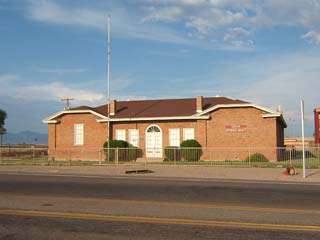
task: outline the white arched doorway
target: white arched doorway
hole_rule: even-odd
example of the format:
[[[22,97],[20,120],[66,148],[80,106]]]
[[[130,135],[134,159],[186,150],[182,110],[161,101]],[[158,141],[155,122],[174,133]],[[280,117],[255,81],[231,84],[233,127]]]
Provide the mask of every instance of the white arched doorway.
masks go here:
[[[155,158],[162,158],[162,132],[161,128],[157,125],[150,125],[146,130],[145,136],[146,142],[146,157]]]

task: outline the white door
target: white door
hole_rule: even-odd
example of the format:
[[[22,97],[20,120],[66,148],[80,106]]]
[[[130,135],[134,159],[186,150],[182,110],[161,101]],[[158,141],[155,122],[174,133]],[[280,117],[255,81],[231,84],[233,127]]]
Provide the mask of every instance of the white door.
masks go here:
[[[162,156],[162,134],[161,129],[157,126],[153,125],[149,127],[148,128],[146,132],[146,156],[152,158],[161,158]]]

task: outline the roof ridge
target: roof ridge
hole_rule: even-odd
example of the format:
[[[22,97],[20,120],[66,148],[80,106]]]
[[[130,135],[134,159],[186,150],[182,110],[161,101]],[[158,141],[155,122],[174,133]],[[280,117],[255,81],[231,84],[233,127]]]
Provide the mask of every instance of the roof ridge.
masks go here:
[[[140,99],[132,100],[128,100],[116,101],[119,102],[133,102],[148,101],[160,101],[175,100],[187,100],[196,99],[194,98],[159,98],[157,99]]]
[[[166,101],[189,100],[196,100],[196,97],[191,98],[189,97],[187,98],[168,98],[150,99],[143,99],[125,100],[115,100],[119,103],[124,102],[134,102],[153,101]],[[235,99],[230,97],[222,96],[204,96],[203,95],[204,99],[221,98],[237,101],[241,101],[245,102],[243,100]],[[93,108],[96,108],[106,106],[108,105],[107,103],[96,107]]]

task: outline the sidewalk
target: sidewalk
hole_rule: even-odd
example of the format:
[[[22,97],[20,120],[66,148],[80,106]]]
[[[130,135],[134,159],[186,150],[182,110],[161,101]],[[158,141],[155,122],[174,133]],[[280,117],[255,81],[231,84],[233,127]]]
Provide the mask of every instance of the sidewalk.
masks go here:
[[[119,166],[0,166],[0,174],[27,174],[56,175],[98,176],[104,176],[121,176],[132,177],[136,176],[147,177],[190,178],[199,179],[213,179],[236,180],[270,181],[288,182],[301,182],[320,183],[320,169],[307,170],[307,179],[302,179],[302,169],[297,169],[298,174],[294,176],[287,176],[283,174],[284,168],[234,168],[198,166],[160,166],[162,165],[147,166],[147,169],[153,171],[152,173],[140,174],[126,174],[125,172],[129,170],[134,170],[145,169],[145,166],[128,166],[121,165]]]

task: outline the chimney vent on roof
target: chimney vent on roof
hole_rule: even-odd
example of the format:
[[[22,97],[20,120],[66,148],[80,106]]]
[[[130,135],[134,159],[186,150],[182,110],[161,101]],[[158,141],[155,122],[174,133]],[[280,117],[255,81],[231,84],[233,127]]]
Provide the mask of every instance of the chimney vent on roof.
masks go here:
[[[203,104],[204,106],[203,101],[203,96],[197,96],[196,101],[196,109],[197,113],[199,113],[203,111]]]
[[[117,103],[116,100],[111,100],[110,103],[110,115],[113,116],[116,114],[116,109],[117,111],[116,107]]]

